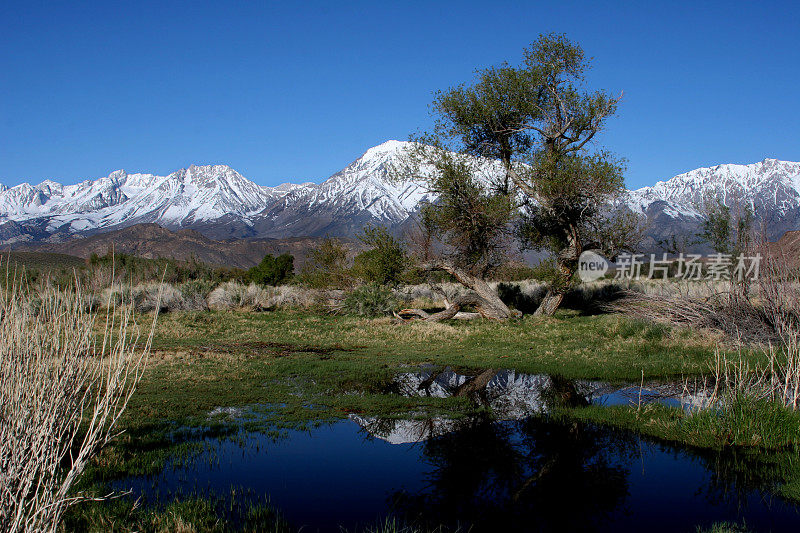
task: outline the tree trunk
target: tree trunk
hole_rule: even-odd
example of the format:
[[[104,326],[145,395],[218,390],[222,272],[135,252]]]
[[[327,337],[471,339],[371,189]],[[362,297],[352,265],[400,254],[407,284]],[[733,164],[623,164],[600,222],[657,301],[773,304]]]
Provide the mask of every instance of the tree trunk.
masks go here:
[[[457,281],[466,287],[474,291],[474,295],[467,294],[460,298],[472,297],[469,300],[463,299],[461,305],[474,305],[483,317],[501,320],[519,316],[518,312],[512,312],[499,297],[496,291],[492,289],[486,281],[452,265],[444,263],[437,263],[431,266],[437,269],[446,271],[455,277]],[[478,295],[478,300],[473,297]]]
[[[564,296],[563,292],[549,290],[540,304],[534,313],[535,316],[552,316],[560,306],[563,300]]]
[[[419,309],[405,309],[399,312],[398,316],[402,318],[409,318],[416,317],[428,321],[440,321],[455,318],[458,313],[465,319],[467,314],[459,313],[464,306],[474,306],[481,317],[497,320],[503,320],[521,316],[521,312],[510,310],[486,281],[450,264],[441,262],[422,264],[422,270],[443,270],[454,276],[457,281],[472,291],[455,299],[446,310],[433,314],[429,314]]]
[[[569,228],[567,234],[568,246],[558,254],[558,265],[563,281],[560,287],[551,287],[534,314],[541,316],[552,316],[560,306],[564,298],[565,288],[570,282],[577,268],[577,264],[582,251],[582,247],[578,229],[574,226]]]

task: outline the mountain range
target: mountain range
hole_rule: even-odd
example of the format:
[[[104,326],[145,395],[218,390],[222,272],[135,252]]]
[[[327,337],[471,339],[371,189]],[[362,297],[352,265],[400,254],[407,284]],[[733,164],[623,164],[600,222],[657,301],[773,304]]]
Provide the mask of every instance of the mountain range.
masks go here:
[[[409,143],[389,141],[370,149],[359,158],[321,183],[283,184],[276,187],[259,186],[226,165],[189,166],[165,176],[117,171],[101,178],[66,186],[50,180],[34,185],[26,183],[9,188],[0,185],[0,245],[13,246],[60,242],[151,222],[172,230],[193,230],[207,238],[214,240],[334,236],[353,237],[369,222],[400,230],[417,212],[422,202],[436,200],[424,183],[409,176],[392,179],[393,170],[400,167],[400,159]],[[697,169],[640,189],[627,191],[622,202],[630,210],[648,215],[648,243],[652,248],[674,235],[696,235],[704,217],[698,206],[710,194],[719,196],[729,205],[747,205],[754,209],[769,238],[777,239],[787,231],[800,229],[800,163],[767,159],[750,165],[727,164]],[[489,172],[499,171],[499,166],[489,162]]]

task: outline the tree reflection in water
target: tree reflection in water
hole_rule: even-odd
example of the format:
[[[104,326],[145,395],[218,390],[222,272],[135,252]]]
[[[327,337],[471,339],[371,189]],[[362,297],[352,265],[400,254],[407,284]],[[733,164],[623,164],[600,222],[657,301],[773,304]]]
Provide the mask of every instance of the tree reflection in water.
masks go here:
[[[417,421],[420,435],[430,437],[420,443],[424,460],[431,468],[426,475],[426,488],[416,493],[400,491],[392,495],[392,507],[399,518],[410,523],[431,527],[440,525],[473,527],[479,530],[497,529],[553,531],[585,530],[622,506],[628,493],[627,474],[628,457],[636,452],[636,441],[632,437],[577,424],[564,424],[537,417],[514,421],[498,422],[488,409],[472,416],[454,421],[435,419]],[[551,376],[545,389],[537,392],[547,410],[555,404],[584,405],[589,403],[572,381]],[[467,387],[471,380],[453,389],[453,395],[468,390],[471,398],[480,403],[492,401],[481,387]],[[397,426],[390,421],[374,421],[365,428],[373,435],[386,438]],[[484,386],[492,378],[484,372],[474,378]]]

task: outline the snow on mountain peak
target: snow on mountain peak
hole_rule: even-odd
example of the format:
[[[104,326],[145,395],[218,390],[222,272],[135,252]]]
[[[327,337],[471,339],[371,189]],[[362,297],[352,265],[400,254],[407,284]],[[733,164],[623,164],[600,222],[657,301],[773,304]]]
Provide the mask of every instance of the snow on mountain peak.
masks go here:
[[[413,143],[406,141],[388,140],[380,144],[370,148],[364,153],[360,159],[367,159],[387,153],[394,152],[398,152],[412,146]]]
[[[800,163],[768,159],[752,164],[723,164],[695,169],[649,187],[628,192],[628,205],[632,210],[643,213],[654,203],[663,202],[663,210],[673,217],[683,216],[693,218],[701,218],[702,204],[708,197],[717,197],[730,206],[747,205],[759,213],[782,215],[800,209]]]
[[[164,176],[117,170],[102,178],[65,186],[49,179],[35,186],[26,183],[10,188],[0,187],[0,222],[40,223],[52,232],[65,230],[75,232],[112,228],[152,221],[167,227],[194,227],[214,237],[332,235],[352,235],[358,233],[364,224],[373,221],[390,226],[402,224],[419,209],[421,203],[436,200],[418,176],[397,176],[403,153],[414,144],[404,141],[390,140],[365,151],[363,155],[321,183],[286,183],[273,187],[259,186],[226,165],[192,165]],[[701,216],[698,206],[708,194],[719,194],[727,201],[745,202],[760,211],[788,217],[785,227],[800,226],[800,164],[768,158],[750,165],[724,164],[692,170],[651,186],[628,192],[626,202],[631,209],[654,218],[697,222]],[[499,162],[480,161],[481,168],[490,174],[503,171]],[[423,167],[420,171],[423,175],[431,171]]]

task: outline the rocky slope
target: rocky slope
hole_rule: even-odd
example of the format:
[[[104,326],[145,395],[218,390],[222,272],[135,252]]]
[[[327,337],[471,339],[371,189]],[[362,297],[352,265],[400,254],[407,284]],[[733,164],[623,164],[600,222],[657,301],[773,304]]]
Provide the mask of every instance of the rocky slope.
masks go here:
[[[193,257],[198,260],[213,266],[248,268],[257,264],[267,254],[278,255],[284,253],[291,253],[295,259],[295,270],[299,271],[305,261],[309,251],[320,243],[322,239],[317,237],[304,237],[281,239],[241,239],[220,241],[211,239],[196,231],[187,229],[172,231],[154,224],[140,224],[120,229],[96,234],[86,238],[76,238],[62,243],[41,243],[33,245],[17,246],[17,250],[67,254],[87,259],[93,253],[104,255],[113,249],[116,253],[125,253],[147,258],[174,258],[180,260],[188,260]],[[359,242],[346,241],[342,243],[354,254],[359,248]]]

